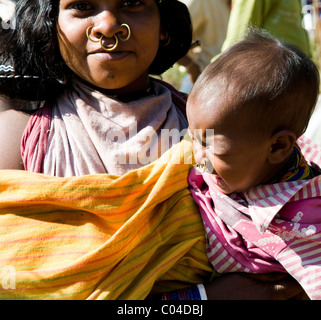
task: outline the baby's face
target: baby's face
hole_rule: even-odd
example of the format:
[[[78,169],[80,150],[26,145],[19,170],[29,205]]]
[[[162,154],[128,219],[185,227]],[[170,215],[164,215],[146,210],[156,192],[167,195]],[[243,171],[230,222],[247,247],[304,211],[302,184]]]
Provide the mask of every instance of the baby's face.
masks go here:
[[[247,115],[243,113],[234,113],[226,106],[218,101],[211,101],[209,105],[202,105],[196,101],[189,101],[187,105],[187,112],[189,124],[189,132],[193,142],[193,151],[196,162],[202,165],[206,165],[208,172],[213,174],[216,184],[223,193],[228,194],[235,192],[241,192],[259,184],[265,182],[268,169],[267,155],[270,148],[269,139],[263,139],[252,133],[247,126],[248,122]]]

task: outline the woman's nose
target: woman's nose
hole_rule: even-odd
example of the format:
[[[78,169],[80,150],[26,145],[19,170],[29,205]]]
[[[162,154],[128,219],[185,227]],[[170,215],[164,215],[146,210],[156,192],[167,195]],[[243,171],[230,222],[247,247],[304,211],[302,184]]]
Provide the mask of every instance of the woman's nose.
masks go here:
[[[119,20],[116,16],[116,15],[111,12],[106,10],[106,11],[101,12],[97,18],[97,19],[93,28],[92,29],[92,36],[99,39],[102,35],[103,36],[107,38],[113,38],[117,33],[121,33],[123,31],[121,26],[121,22]]]

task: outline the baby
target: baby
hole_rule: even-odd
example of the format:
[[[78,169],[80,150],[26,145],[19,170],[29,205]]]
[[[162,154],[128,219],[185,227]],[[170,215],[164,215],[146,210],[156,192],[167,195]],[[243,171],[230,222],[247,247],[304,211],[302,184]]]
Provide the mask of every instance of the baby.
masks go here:
[[[311,299],[321,299],[321,185],[320,170],[317,165],[321,167],[321,152],[311,145],[302,135],[306,128],[316,103],[319,92],[319,73],[313,62],[298,48],[275,39],[264,33],[252,32],[243,40],[226,51],[205,70],[192,89],[187,104],[187,114],[189,122],[189,132],[192,139],[194,156],[199,168],[192,168],[189,177],[190,189],[194,199],[199,206],[204,223],[208,242],[207,255],[218,273],[235,272],[263,273],[274,272],[288,272],[298,281]],[[301,149],[308,155],[306,159],[302,154]]]

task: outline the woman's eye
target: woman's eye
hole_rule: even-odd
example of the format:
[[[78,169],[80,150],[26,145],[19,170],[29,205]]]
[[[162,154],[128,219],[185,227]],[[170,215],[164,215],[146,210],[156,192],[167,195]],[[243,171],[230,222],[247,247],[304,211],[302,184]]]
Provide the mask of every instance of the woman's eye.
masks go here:
[[[124,7],[135,7],[140,5],[144,3],[140,0],[126,0],[128,1],[124,1],[122,5]]]
[[[90,3],[86,2],[75,2],[77,3],[73,3],[70,7],[70,8],[81,12],[85,11],[89,11],[89,10],[93,9],[93,7]]]

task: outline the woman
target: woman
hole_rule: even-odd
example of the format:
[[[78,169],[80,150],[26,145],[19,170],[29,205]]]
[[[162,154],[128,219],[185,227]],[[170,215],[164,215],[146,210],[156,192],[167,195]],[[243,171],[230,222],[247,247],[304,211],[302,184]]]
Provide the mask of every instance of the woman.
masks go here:
[[[184,116],[184,98],[175,90],[164,83],[151,79],[148,74],[161,74],[186,53],[191,45],[191,26],[187,8],[177,0],[98,0],[90,1],[68,0],[22,0],[17,3],[16,28],[12,30],[2,30],[1,39],[6,45],[0,52],[3,62],[0,87],[2,93],[14,98],[32,101],[44,101],[44,107],[35,112],[5,111],[0,114],[0,169],[21,169],[49,175],[36,175],[21,171],[2,171],[0,187],[1,226],[6,229],[2,244],[0,261],[14,267],[17,284],[13,290],[0,291],[3,297],[98,299],[144,299],[151,290],[161,292],[205,281],[211,272],[205,253],[205,238],[200,218],[187,190],[187,173],[190,166],[160,165],[155,160],[178,141],[169,134],[174,128],[180,137],[188,125]],[[208,298],[231,297],[231,287],[236,295],[248,284],[257,297],[257,281],[237,275],[232,275],[213,282],[212,290],[208,291]],[[155,193],[143,194],[144,184],[155,183]],[[140,169],[149,171],[148,179],[141,181]],[[291,296],[298,289],[295,285],[290,289],[283,297]],[[136,181],[136,189],[126,183],[127,179]],[[264,282],[263,287],[272,286],[272,293],[275,287],[273,282]],[[108,214],[111,207],[119,208],[116,214]],[[105,205],[106,194],[113,205]],[[109,173],[120,177],[96,174]],[[281,284],[287,282],[282,277]]]
[[[35,1],[21,1],[17,5],[16,29],[5,32],[3,36],[8,45],[1,53],[6,61],[13,61],[14,73],[10,70],[3,75],[8,77],[2,79],[2,91],[15,97],[33,100],[46,100],[45,113],[49,110],[53,117],[59,116],[69,126],[64,114],[72,112],[78,118],[81,129],[74,133],[66,132],[66,128],[60,128],[62,139],[71,141],[71,134],[75,142],[71,149],[81,147],[77,140],[80,135],[83,142],[84,133],[91,142],[94,135],[99,137],[94,142],[94,149],[78,150],[79,159],[71,159],[68,155],[71,151],[65,149],[61,150],[59,159],[55,158],[56,166],[50,168],[46,165],[39,171],[45,173],[59,172],[60,176],[108,172],[114,174],[121,174],[145,164],[148,159],[135,159],[143,147],[146,153],[153,152],[149,156],[152,161],[158,158],[159,154],[154,133],[175,128],[184,129],[187,125],[184,115],[172,101],[169,89],[150,78],[149,74],[160,74],[170,67],[183,54],[188,50],[191,42],[191,27],[187,10],[176,1],[149,1],[62,1],[55,3],[46,2],[39,4]],[[11,111],[7,116],[16,123],[15,132],[21,134],[28,119],[27,115]],[[10,153],[15,159],[9,158],[0,163],[0,168],[22,168],[21,159]],[[111,143],[106,157],[105,143],[100,141],[106,127],[110,128],[108,140],[124,139],[123,143],[115,144]],[[53,162],[50,151],[45,159],[40,159],[36,154],[31,160],[29,150],[24,150],[26,161],[41,163]],[[86,127],[103,109],[107,118],[95,122],[96,128],[90,133]],[[19,145],[13,142],[21,140],[4,128],[11,140],[4,139],[11,147]],[[132,138],[129,142],[129,130],[134,128],[137,122],[137,132],[132,133],[137,141],[133,146]],[[48,149],[54,148],[54,136],[48,136]],[[92,111],[89,106],[100,99],[104,101]],[[83,109],[73,103],[80,100],[89,107]],[[152,142],[144,144],[145,135],[152,135]],[[129,109],[134,110],[122,118],[118,115]],[[100,149],[104,149],[93,160],[91,155]],[[115,44],[116,40],[118,45],[113,51],[106,51]],[[123,159],[115,160],[115,155],[122,153]],[[173,19],[175,11],[180,13],[178,19]],[[150,119],[154,116],[156,108],[158,112],[152,124]],[[151,128],[150,132],[141,131],[149,125]],[[127,125],[119,131],[119,123]],[[126,158],[130,158],[132,163],[127,163]],[[34,40],[29,42],[31,33]],[[93,92],[100,97],[92,97]],[[56,125],[52,121],[51,130]],[[11,52],[15,52],[15,56],[11,57]],[[102,132],[96,132],[98,126]],[[73,100],[70,105],[65,102]],[[28,137],[26,143],[28,149]]]

